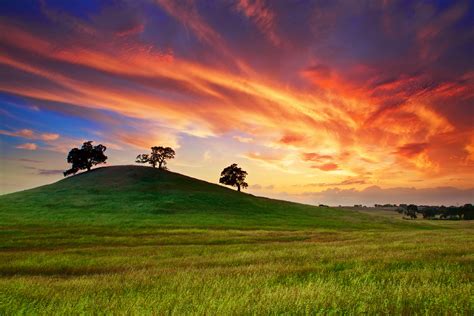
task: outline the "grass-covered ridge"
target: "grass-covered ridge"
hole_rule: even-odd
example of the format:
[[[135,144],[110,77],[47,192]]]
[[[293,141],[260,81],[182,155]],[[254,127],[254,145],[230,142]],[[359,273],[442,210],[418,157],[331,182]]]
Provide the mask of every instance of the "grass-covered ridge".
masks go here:
[[[338,209],[324,208],[259,197],[244,193],[172,172],[152,168],[135,166],[117,166],[97,169],[64,179],[56,183],[25,191],[0,197],[0,219],[3,223],[62,225],[71,225],[144,226],[214,228],[260,229],[267,228],[281,229],[322,228],[333,229],[392,228],[393,225],[403,227],[400,223],[381,218],[377,219],[364,214]],[[421,224],[421,228],[430,228]]]
[[[474,310],[473,291],[474,242],[473,225],[468,221],[405,221],[395,212],[359,212],[341,209],[323,208],[257,197],[177,174],[144,167],[121,166],[98,169],[31,190],[0,196],[0,314],[138,314],[337,314],[472,314]]]

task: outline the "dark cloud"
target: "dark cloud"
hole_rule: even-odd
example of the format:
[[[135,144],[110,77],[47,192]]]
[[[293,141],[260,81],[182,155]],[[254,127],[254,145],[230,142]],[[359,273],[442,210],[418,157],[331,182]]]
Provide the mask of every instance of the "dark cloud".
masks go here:
[[[12,161],[26,162],[29,163],[42,163],[43,161],[38,160],[34,159],[24,158],[2,158],[4,159]]]
[[[428,145],[427,143],[409,143],[411,144],[406,144],[402,146],[401,146],[397,149],[396,153],[400,155],[409,157],[414,156],[421,153],[427,149]]]
[[[49,176],[52,175],[62,175],[64,171],[65,170],[59,169],[37,169],[39,175]]]
[[[24,169],[33,170],[38,175],[43,176],[62,175],[64,171],[63,169],[45,169],[39,168],[32,166],[23,166]]]

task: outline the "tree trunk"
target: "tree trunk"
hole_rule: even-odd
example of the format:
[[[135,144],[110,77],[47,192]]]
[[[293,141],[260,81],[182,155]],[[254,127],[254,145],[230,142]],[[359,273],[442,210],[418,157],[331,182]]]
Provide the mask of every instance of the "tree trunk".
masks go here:
[[[162,162],[159,162],[159,169],[162,169]]]
[[[241,188],[239,184],[237,184],[238,192],[242,191],[241,190]]]

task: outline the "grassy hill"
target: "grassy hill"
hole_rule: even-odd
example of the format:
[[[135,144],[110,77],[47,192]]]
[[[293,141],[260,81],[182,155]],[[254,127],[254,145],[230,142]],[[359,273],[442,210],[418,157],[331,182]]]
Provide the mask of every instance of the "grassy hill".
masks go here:
[[[393,212],[361,212],[329,208],[323,208],[257,197],[171,172],[136,166],[118,166],[97,169],[65,179],[53,184],[26,191],[0,196],[0,314],[50,315],[55,314],[174,314],[178,315],[197,314],[457,314],[473,315],[474,310],[474,242],[473,225],[468,221],[405,221]]]
[[[136,226],[200,227],[252,229],[266,228],[283,229],[320,228],[358,229],[383,228],[406,227],[397,221],[391,221],[384,218],[374,218],[365,214],[338,209],[323,208],[254,196],[249,194],[236,192],[235,190],[175,173],[141,166],[115,166],[97,169],[61,180],[53,184],[0,197],[0,221],[19,224],[78,225]],[[432,226],[420,225],[427,228]]]

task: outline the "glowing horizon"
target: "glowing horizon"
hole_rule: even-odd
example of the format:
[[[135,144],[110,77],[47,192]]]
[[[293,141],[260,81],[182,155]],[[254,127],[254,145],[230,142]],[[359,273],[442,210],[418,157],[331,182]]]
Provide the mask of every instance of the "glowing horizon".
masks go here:
[[[176,158],[168,164],[171,170],[216,183],[221,169],[234,162],[248,171],[249,193],[313,203],[342,204],[413,202],[429,204],[451,204],[472,202],[474,194],[474,64],[470,55],[474,45],[474,6],[467,1],[439,4],[386,1],[371,4],[302,2],[293,5],[268,1],[177,2],[161,0],[137,2],[95,2],[32,1],[25,4],[5,3],[0,18],[0,110],[2,114],[0,129],[1,168],[0,193],[11,192],[51,182],[63,177],[58,171],[68,169],[65,159],[68,150],[89,139],[107,146],[108,165],[132,164],[136,155],[147,151],[153,144],[176,148]]]

